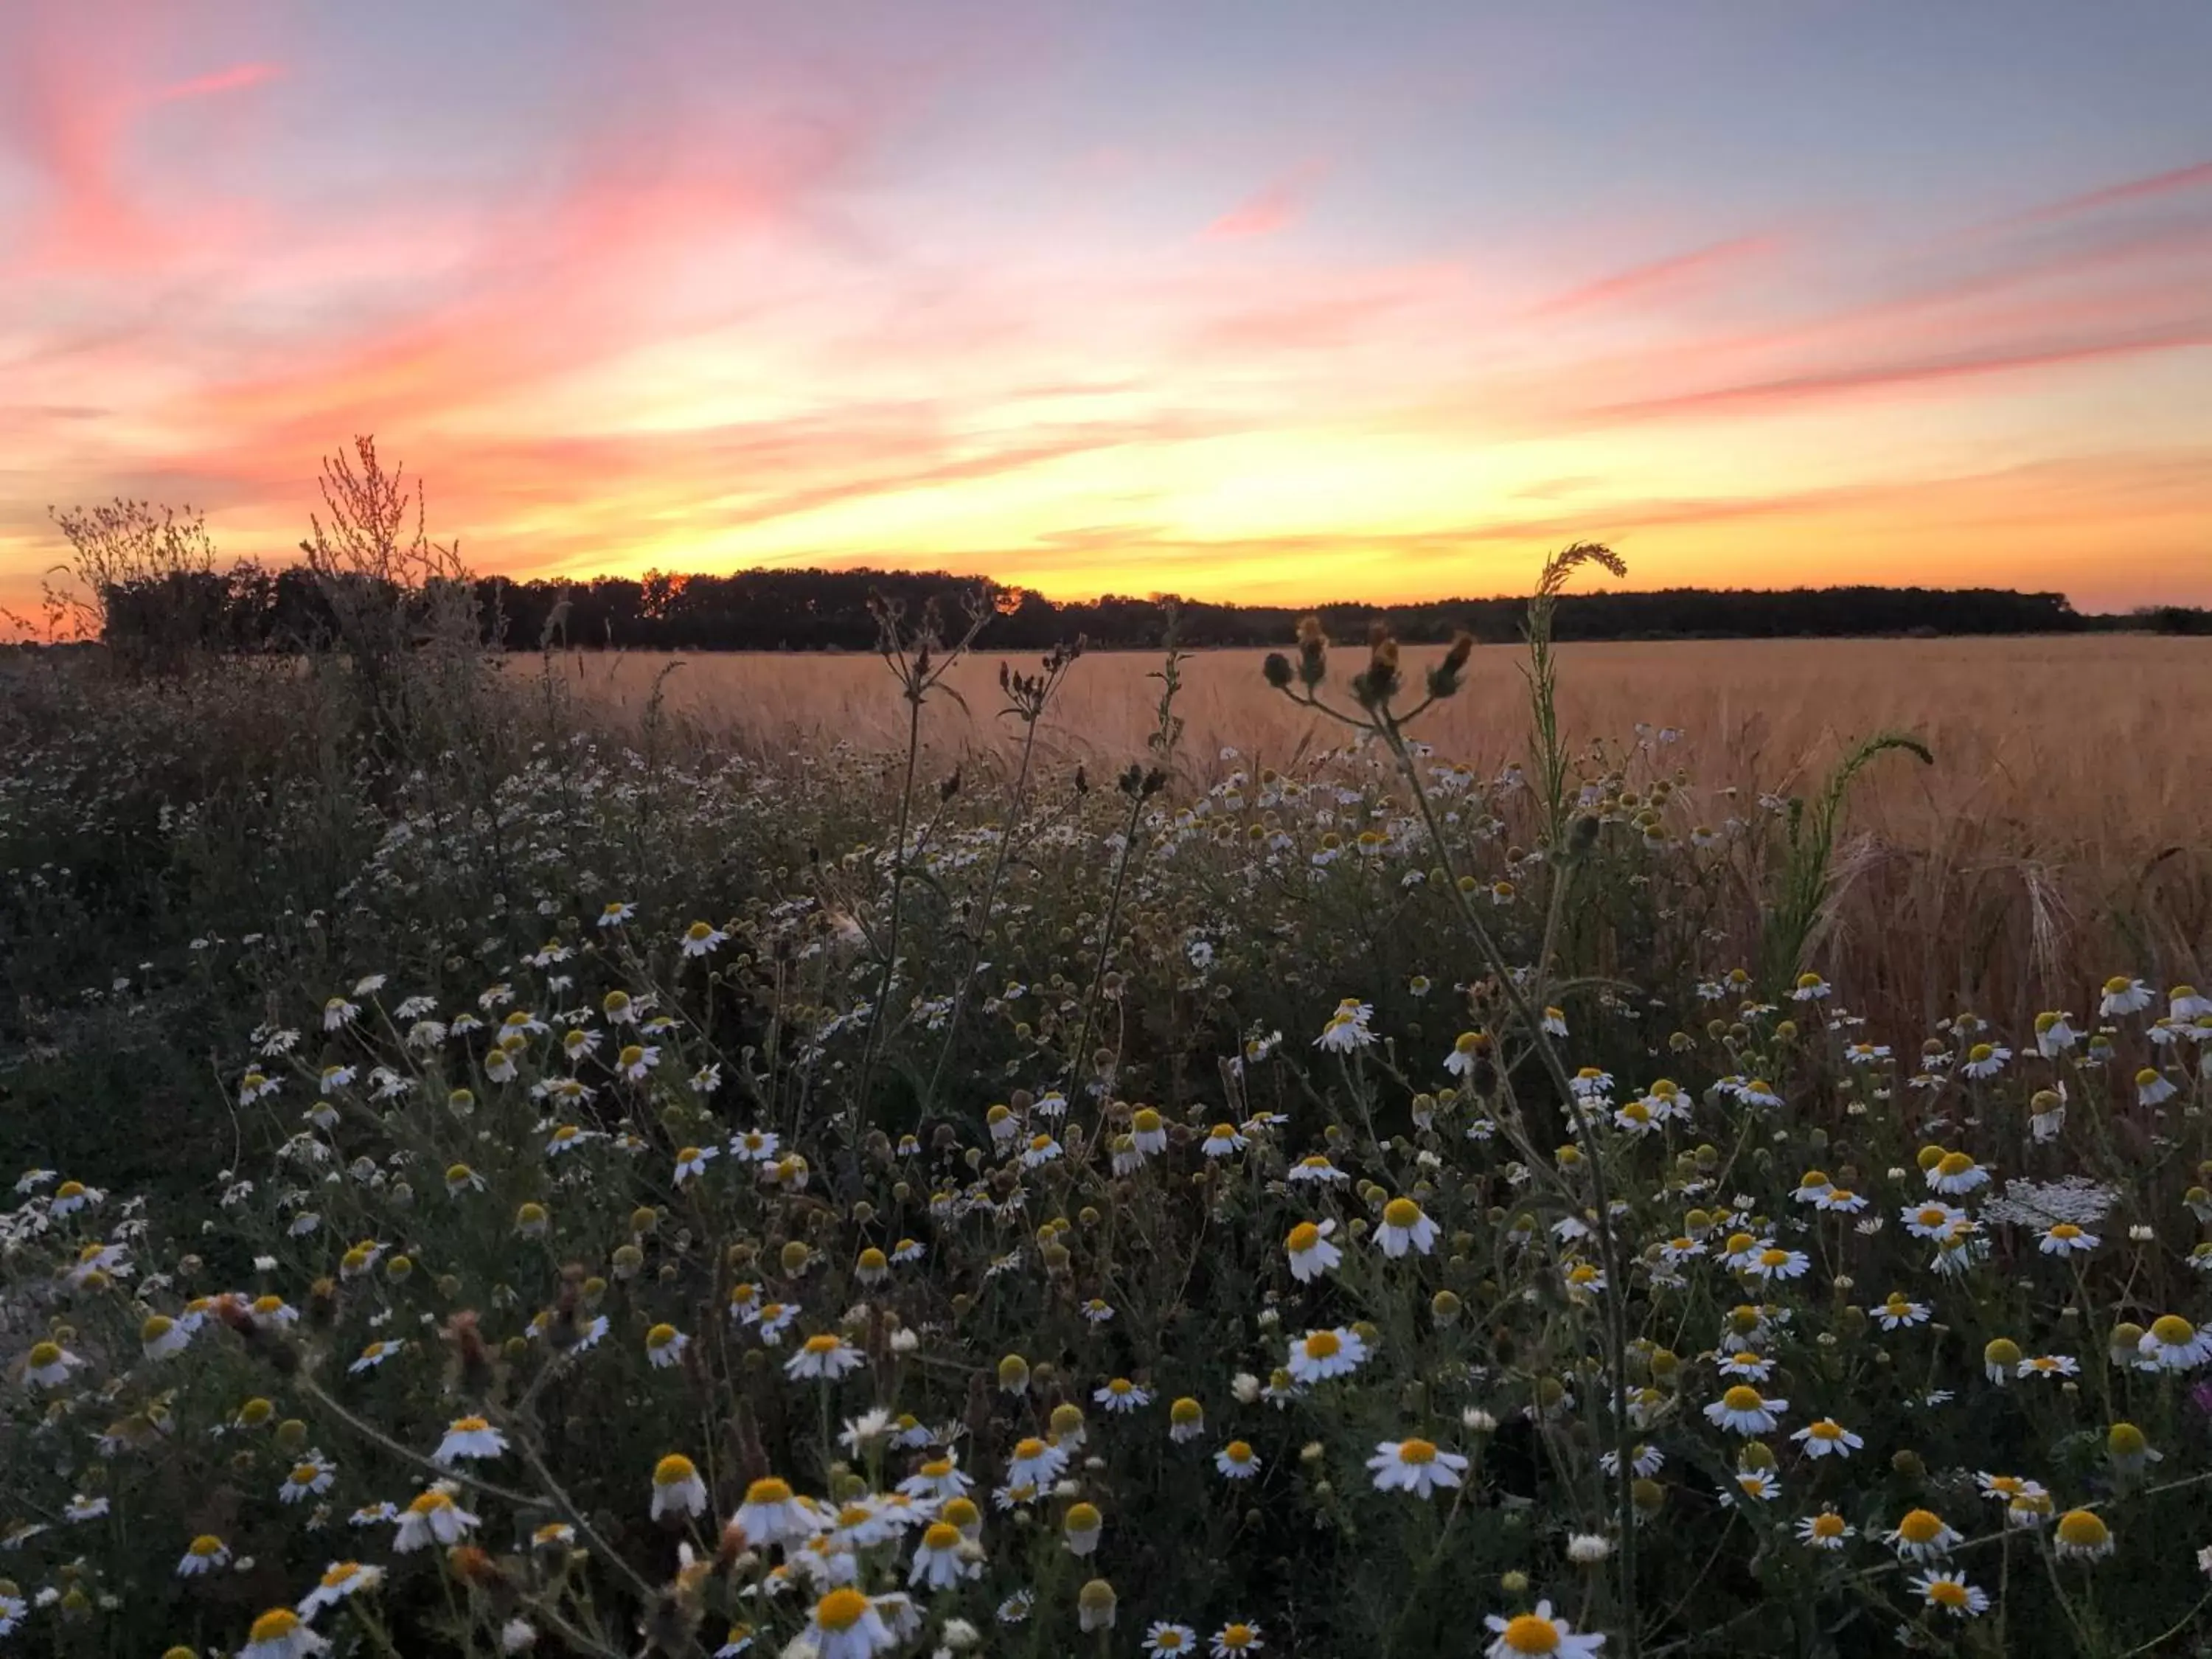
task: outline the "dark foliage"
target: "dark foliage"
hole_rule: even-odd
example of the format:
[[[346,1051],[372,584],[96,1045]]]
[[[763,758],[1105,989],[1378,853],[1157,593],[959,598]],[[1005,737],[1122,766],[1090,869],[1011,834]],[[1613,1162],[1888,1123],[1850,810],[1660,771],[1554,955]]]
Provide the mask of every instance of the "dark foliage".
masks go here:
[[[639,650],[869,650],[877,643],[872,593],[918,611],[925,604],[956,605],[974,582],[939,572],[798,569],[580,581],[479,579],[476,596],[489,637],[514,648],[547,644]],[[1779,591],[1687,589],[1563,596],[1553,628],[1563,641],[2069,633],[2117,624],[2191,633],[2208,625],[2207,613],[2173,607],[2121,619],[2082,617],[2058,593],[1856,586]],[[325,593],[307,570],[240,565],[226,574],[210,571],[134,584],[108,597],[110,643],[126,644],[141,631],[190,617],[210,647],[227,651],[298,651],[325,643],[337,630]],[[1180,636],[1188,647],[1267,647],[1290,636],[1304,609],[1110,595],[1084,602],[1056,602],[1030,590],[1000,588],[991,636],[1001,650],[1042,650],[1079,635],[1097,648],[1158,648],[1171,603],[1178,609]],[[1407,643],[1447,642],[1463,629],[1486,644],[1516,641],[1528,611],[1524,598],[1451,599],[1382,607],[1356,603],[1322,605],[1317,612],[1332,637],[1358,637],[1379,621]]]

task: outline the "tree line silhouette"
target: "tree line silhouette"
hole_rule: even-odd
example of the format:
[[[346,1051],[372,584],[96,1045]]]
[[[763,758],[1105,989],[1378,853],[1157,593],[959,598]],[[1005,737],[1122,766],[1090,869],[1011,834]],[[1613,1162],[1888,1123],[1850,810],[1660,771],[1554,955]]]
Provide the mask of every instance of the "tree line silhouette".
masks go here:
[[[649,651],[872,650],[878,638],[872,595],[918,613],[933,599],[950,615],[979,583],[943,572],[808,568],[575,580],[478,577],[469,583],[487,641],[516,650],[550,646]],[[2179,633],[2212,632],[2212,612],[2166,606],[2121,617],[2085,617],[2057,592],[1856,586],[1781,590],[1686,588],[1567,595],[1559,600],[1553,627],[1560,640],[1722,639],[2068,633],[2122,626]],[[1528,603],[1522,598],[1457,598],[1389,605],[1346,601],[1311,607],[1231,605],[1159,595],[1057,601],[1030,589],[989,585],[998,614],[988,630],[994,649],[1040,650],[1081,635],[1094,649],[1159,647],[1173,611],[1178,640],[1192,648],[1279,646],[1310,611],[1338,638],[1354,637],[1378,621],[1407,642],[1445,641],[1463,628],[1484,643],[1517,639]],[[106,639],[115,647],[188,640],[200,648],[234,653],[285,653],[324,644],[337,633],[331,581],[299,565],[274,569],[243,562],[228,570],[185,570],[115,584],[103,592]]]

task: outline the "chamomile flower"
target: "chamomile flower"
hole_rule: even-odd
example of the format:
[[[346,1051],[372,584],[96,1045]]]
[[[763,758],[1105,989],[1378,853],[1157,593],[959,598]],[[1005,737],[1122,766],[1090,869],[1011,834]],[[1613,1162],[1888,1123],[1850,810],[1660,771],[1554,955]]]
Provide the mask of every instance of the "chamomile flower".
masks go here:
[[[916,1499],[945,1500],[961,1497],[973,1486],[973,1479],[958,1468],[957,1453],[947,1451],[944,1455],[923,1461],[915,1472],[899,1483],[897,1491]]]
[[[2201,1331],[2179,1316],[2166,1315],[2154,1319],[2138,1341],[2138,1352],[2155,1369],[2179,1371],[2194,1369],[2212,1357],[2212,1332]]]
[[[301,1615],[289,1608],[273,1608],[259,1615],[251,1626],[246,1644],[237,1652],[236,1659],[301,1659],[327,1649],[331,1644],[311,1630]]]
[[[1390,1200],[1383,1207],[1382,1220],[1375,1231],[1376,1241],[1387,1256],[1395,1259],[1404,1257],[1409,1249],[1423,1256],[1431,1254],[1439,1231],[1415,1200],[1401,1197]]]
[[[1286,1237],[1285,1247],[1292,1276],[1301,1283],[1310,1283],[1337,1267],[1341,1261],[1341,1250],[1328,1240],[1336,1227],[1334,1218],[1317,1223],[1302,1222],[1294,1226]]]
[[[1929,1305],[1909,1299],[1894,1291],[1884,1303],[1869,1310],[1872,1316],[1887,1333],[1925,1324],[1933,1315]]]
[[[1971,1048],[1961,1067],[1962,1073],[1970,1079],[1983,1080],[1996,1076],[2012,1057],[2012,1050],[2002,1045],[1979,1042]]]
[[[1729,1388],[1721,1399],[1705,1405],[1703,1415],[1716,1426],[1747,1437],[1771,1432],[1789,1407],[1787,1400],[1765,1398],[1757,1389],[1745,1383]]]
[[[447,1468],[459,1460],[497,1457],[506,1451],[507,1443],[502,1433],[481,1416],[468,1416],[453,1420],[437,1449],[430,1454],[431,1462]]]
[[[1911,1580],[1910,1585],[1930,1609],[1939,1609],[1961,1620],[1985,1613],[1991,1603],[1986,1593],[1967,1583],[1959,1572],[1935,1571]]]
[[[1157,1621],[1149,1626],[1142,1644],[1145,1651],[1158,1659],[1186,1659],[1198,1651],[1199,1636],[1190,1626],[1170,1621]]]
[[[1219,1474],[1227,1480],[1238,1480],[1252,1478],[1260,1472],[1263,1462],[1247,1442],[1233,1439],[1215,1454],[1214,1462]]]
[[[1903,1559],[1923,1562],[1939,1559],[1964,1541],[1963,1535],[1948,1525],[1935,1511],[1917,1508],[1907,1512],[1883,1540]]]
[[[1347,997],[1330,1017],[1314,1044],[1328,1052],[1347,1053],[1372,1044],[1376,1040],[1368,1025],[1373,1012],[1371,1005]]]
[[[2101,1240],[2074,1222],[2060,1221],[2045,1229],[2038,1245],[2041,1253],[2062,1257],[2072,1254],[2085,1254],[2096,1249]]]
[[[222,1539],[213,1534],[201,1534],[192,1540],[176,1566],[177,1576],[185,1577],[205,1575],[228,1565],[232,1559],[232,1553]]]
[[[1796,1431],[1790,1437],[1802,1445],[1808,1455],[1816,1459],[1832,1455],[1842,1460],[1864,1447],[1862,1437],[1845,1429],[1832,1419],[1823,1418]]]
[[[908,1575],[908,1583],[935,1590],[948,1589],[963,1580],[981,1576],[985,1564],[981,1553],[966,1540],[957,1526],[941,1520],[928,1524],[917,1544]]]
[[[672,1325],[663,1322],[651,1326],[647,1334],[644,1345],[649,1363],[656,1369],[668,1368],[679,1364],[690,1339]]]
[[[1312,1330],[1291,1344],[1286,1364],[1291,1381],[1308,1385],[1347,1375],[1358,1367],[1366,1357],[1366,1346],[1358,1334],[1346,1328]]]
[[[336,1469],[316,1452],[310,1455],[292,1467],[278,1490],[279,1500],[289,1504],[326,1492],[334,1482]]]
[[[480,1523],[477,1516],[457,1504],[452,1488],[441,1481],[420,1494],[398,1516],[398,1528],[392,1547],[396,1553],[406,1553],[437,1544],[448,1547],[461,1542]]]
[[[1211,1160],[1227,1158],[1244,1150],[1249,1142],[1233,1123],[1221,1122],[1213,1125],[1200,1145],[1201,1154]]]
[[[1151,1402],[1152,1396],[1149,1392],[1128,1378],[1116,1376],[1093,1392],[1093,1401],[1111,1413],[1125,1414],[1137,1411]]]
[[[1990,1179],[1990,1172],[1964,1152],[1951,1151],[1942,1153],[1925,1170],[1926,1183],[1932,1191],[1948,1195],[1969,1194],[1987,1184]]]
[[[1406,1491],[1425,1500],[1437,1487],[1456,1487],[1469,1462],[1464,1455],[1442,1449],[1429,1440],[1413,1437],[1397,1442],[1378,1442],[1375,1455],[1366,1461],[1377,1491]]]
[[[1797,1523],[1796,1535],[1800,1542],[1812,1548],[1826,1551],[1840,1551],[1848,1540],[1856,1535],[1856,1529],[1830,1507],[1817,1514],[1802,1518]]]
[[[786,1374],[795,1380],[817,1379],[832,1382],[865,1364],[865,1354],[834,1334],[824,1333],[808,1337],[785,1364]]]
[[[1255,1622],[1236,1621],[1226,1624],[1213,1635],[1211,1650],[1214,1659],[1239,1659],[1240,1656],[1260,1651],[1264,1646],[1261,1626]]]
[[[2052,1532],[2052,1550],[2061,1559],[2089,1561],[2110,1556],[2116,1548],[2109,1528],[2100,1516],[2087,1509],[2075,1509],[2059,1516]]]
[[[361,1591],[376,1587],[384,1578],[384,1570],[377,1566],[350,1560],[330,1563],[313,1589],[297,1605],[301,1617],[311,1618],[323,1607],[336,1606]]]
[[[653,1473],[650,1517],[656,1521],[671,1512],[696,1516],[704,1511],[708,1498],[705,1485],[691,1459],[678,1454],[668,1454],[657,1462]]]
[[[1575,1632],[1567,1620],[1554,1616],[1550,1601],[1540,1600],[1533,1612],[1508,1618],[1494,1614],[1486,1615],[1485,1626],[1495,1637],[1486,1650],[1486,1659],[1595,1659],[1606,1639],[1602,1634]]]
[[[807,1632],[817,1659],[866,1659],[896,1645],[899,1639],[870,1597],[851,1585],[841,1585],[819,1598],[811,1616]]]
[[[822,1528],[813,1508],[795,1496],[789,1484],[777,1477],[764,1477],[751,1482],[732,1522],[751,1546],[763,1548],[777,1543],[792,1544],[811,1537]]]
[[[71,1372],[85,1365],[86,1361],[58,1343],[49,1340],[41,1340],[30,1348],[25,1363],[24,1374],[27,1382],[33,1386],[49,1389],[60,1387],[66,1383]]]
[[[2115,975],[2106,981],[2102,988],[2099,1011],[2100,1017],[2112,1018],[2134,1013],[2149,1006],[2155,996],[2150,987],[2142,980],[2125,975]]]

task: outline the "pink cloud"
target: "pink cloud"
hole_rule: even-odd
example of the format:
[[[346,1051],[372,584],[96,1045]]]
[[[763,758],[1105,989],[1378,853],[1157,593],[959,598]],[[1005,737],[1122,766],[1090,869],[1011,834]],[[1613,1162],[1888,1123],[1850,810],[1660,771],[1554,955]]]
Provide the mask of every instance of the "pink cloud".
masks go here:
[[[1212,222],[1203,233],[1208,240],[1239,240],[1264,237],[1279,232],[1303,216],[1326,168],[1316,163],[1300,168],[1272,183],[1254,196]]]
[[[1937,383],[2212,345],[2212,323],[2200,323],[2111,338],[2025,347],[2005,347],[1935,359],[1881,362],[1862,367],[1814,372],[1605,405],[1592,413],[1620,418],[1644,418],[1700,411],[1771,409],[1825,400],[1850,393]]]
[[[153,102],[166,102],[212,95],[260,86],[284,76],[284,66],[267,62],[246,62],[174,84],[155,93]]]
[[[1638,265],[1568,291],[1535,307],[1534,315],[1559,316],[1646,298],[1710,276],[1718,270],[1765,256],[1775,247],[1774,240],[1766,237],[1748,236],[1725,240],[1684,253]]]
[[[2008,223],[2049,220],[2097,211],[2104,208],[2212,187],[2212,161],[2170,170],[2054,201],[2016,215]]]

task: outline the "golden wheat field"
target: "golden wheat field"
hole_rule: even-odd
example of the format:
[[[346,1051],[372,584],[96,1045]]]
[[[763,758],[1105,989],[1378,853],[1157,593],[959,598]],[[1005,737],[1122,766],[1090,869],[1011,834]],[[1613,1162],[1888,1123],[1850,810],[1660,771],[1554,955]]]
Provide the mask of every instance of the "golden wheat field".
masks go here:
[[[1903,841],[1994,830],[2051,854],[2212,841],[2212,641],[2130,635],[2042,638],[1583,643],[1559,647],[1561,714],[1575,740],[1624,747],[1665,729],[1680,734],[1667,752],[1702,788],[1790,791],[1814,782],[1842,744],[1886,728],[1912,732],[1936,751],[1933,769],[1905,761],[1884,767],[1858,799],[1856,822]],[[658,684],[670,714],[769,748],[845,740],[870,750],[902,743],[903,711],[883,665],[871,654],[571,653],[559,665],[599,706],[641,714]],[[1280,764],[1340,739],[1328,721],[1292,707],[1261,683],[1259,653],[1220,650],[1187,657],[1179,704],[1190,763],[1226,771],[1221,750],[1234,747],[1242,763]],[[1139,755],[1154,718],[1159,658],[1149,653],[1109,653],[1085,657],[1044,726],[1052,753],[1095,766]],[[1420,732],[1444,756],[1489,767],[1515,757],[1525,731],[1519,650],[1495,646],[1475,652],[1468,693],[1425,716]],[[955,669],[948,684],[961,695],[931,705],[925,734],[937,753],[957,753],[1009,738],[995,680],[1001,655],[985,647]]]
[[[1714,821],[1756,812],[1760,794],[1813,794],[1850,743],[1886,729],[1911,732],[1931,748],[1932,767],[1899,753],[1881,757],[1851,794],[1827,947],[1870,996],[1937,1018],[1966,986],[1987,1011],[2032,1018],[2036,984],[2056,982],[2075,954],[2192,961],[2212,910],[2212,641],[2131,634],[2051,638],[1570,643],[1558,650],[1561,717],[1571,739],[1618,754],[1666,732],[1665,769],[1686,773],[1701,813]],[[884,664],[871,655],[575,653],[555,665],[592,702],[621,717],[642,718],[658,686],[667,718],[770,755],[845,741],[868,753],[901,746],[904,712]],[[1341,740],[1340,730],[1268,691],[1254,651],[1195,653],[1182,664],[1183,764],[1215,778],[1238,766],[1285,765]],[[1112,769],[1143,755],[1159,690],[1157,654],[1114,652],[1082,659],[1042,730],[1048,752],[1061,764]],[[1520,757],[1528,726],[1519,650],[1479,648],[1463,695],[1426,716],[1419,729],[1441,755],[1489,769]],[[957,666],[924,714],[924,740],[940,769],[960,758],[983,776],[1012,739],[995,679],[1001,654],[984,649]],[[1357,667],[1357,653],[1340,649],[1339,678]]]

